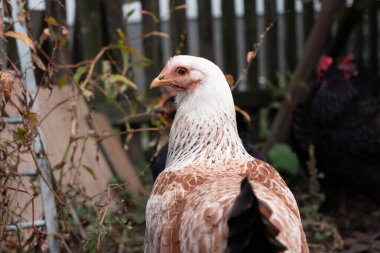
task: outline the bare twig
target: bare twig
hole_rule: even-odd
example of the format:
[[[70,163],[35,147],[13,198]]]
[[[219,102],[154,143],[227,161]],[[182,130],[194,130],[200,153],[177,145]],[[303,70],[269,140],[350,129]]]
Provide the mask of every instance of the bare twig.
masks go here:
[[[124,135],[136,133],[150,131],[159,131],[163,129],[164,128],[156,127],[146,127],[148,128],[131,129],[124,131],[114,132],[116,133],[105,134],[98,139],[98,142],[100,142],[108,138],[120,135]]]
[[[95,66],[96,64],[106,51],[111,49],[114,47],[110,46],[106,46],[101,49],[96,56],[92,61],[90,65],[89,71],[87,73],[86,79],[84,80],[80,86],[81,90],[85,89],[86,86],[90,80],[95,68]]]
[[[69,96],[71,97],[66,98],[53,106],[41,119],[40,122],[41,125],[42,123],[53,111],[57,109],[62,105],[79,96],[79,94],[75,94],[73,95]]]
[[[249,69],[252,64],[254,58],[256,57],[259,50],[268,32],[271,31],[277,21],[279,17],[276,17],[266,28],[264,32],[260,35],[259,40],[259,41],[253,44],[253,46],[252,51],[249,51],[247,55],[247,62],[245,67],[241,72],[239,75],[239,76],[235,83],[232,85],[231,90],[233,91],[242,80],[245,75],[247,74]]]

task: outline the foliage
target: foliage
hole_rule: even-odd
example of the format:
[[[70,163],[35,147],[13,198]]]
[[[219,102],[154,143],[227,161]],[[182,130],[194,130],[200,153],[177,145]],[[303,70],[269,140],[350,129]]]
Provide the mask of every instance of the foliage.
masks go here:
[[[135,196],[129,193],[124,182],[111,182],[106,191],[94,196],[84,190],[84,186],[78,175],[83,174],[95,180],[99,178],[92,164],[83,163],[82,158],[88,142],[101,143],[101,141],[110,137],[110,133],[98,133],[94,131],[83,133],[78,129],[79,121],[73,98],[82,96],[93,106],[97,100],[105,100],[114,106],[125,118],[126,131],[114,133],[126,137],[126,147],[134,134],[146,130],[142,129],[132,129],[129,118],[138,119],[140,114],[154,118],[155,114],[151,113],[153,105],[148,104],[135,92],[137,86],[132,77],[130,67],[145,67],[152,63],[143,53],[130,46],[130,41],[122,30],[117,30],[118,41],[102,48],[94,58],[73,64],[63,64],[59,57],[64,54],[68,39],[68,28],[59,22],[55,17],[47,16],[45,20],[46,27],[38,38],[13,31],[13,24],[4,27],[2,40],[20,40],[30,48],[32,60],[42,77],[37,79],[39,87],[36,94],[30,94],[24,84],[24,73],[6,52],[2,50],[2,54],[8,61],[9,70],[0,72],[0,184],[1,188],[0,207],[0,248],[20,252],[41,251],[47,237],[43,227],[35,227],[28,231],[7,231],[6,225],[20,221],[24,211],[33,209],[32,215],[35,220],[34,201],[40,194],[38,182],[35,178],[27,179],[27,184],[17,173],[24,156],[32,156],[38,175],[42,178],[33,145],[41,124],[48,117],[55,114],[63,104],[72,103],[70,134],[65,151],[57,156],[61,156],[61,161],[53,168],[56,179],[50,189],[55,196],[59,215],[60,232],[65,236],[59,237],[67,251],[80,252],[108,251],[107,247],[117,248],[121,244],[119,240],[139,240],[140,248],[142,244],[141,232],[145,219],[144,212],[147,195]],[[62,87],[72,82],[73,96],[53,106],[46,115],[37,115],[33,108],[40,89],[46,88],[51,89],[54,83]],[[5,116],[19,116],[23,122],[16,127],[6,124]],[[122,61],[120,65],[111,57],[114,52],[120,53]],[[28,10],[22,10],[24,20],[19,22],[29,22]],[[26,203],[18,201],[18,194],[28,196]],[[158,131],[162,123],[147,130]],[[148,36],[163,36],[158,31]],[[44,51],[47,44],[51,46],[50,51]],[[98,160],[98,154],[94,154],[94,160]],[[9,137],[2,133],[11,133]]]
[[[279,143],[272,146],[268,152],[268,159],[271,164],[281,173],[281,172],[285,172],[289,174],[294,176],[300,173],[300,163],[296,154],[291,148],[289,145],[283,143]]]

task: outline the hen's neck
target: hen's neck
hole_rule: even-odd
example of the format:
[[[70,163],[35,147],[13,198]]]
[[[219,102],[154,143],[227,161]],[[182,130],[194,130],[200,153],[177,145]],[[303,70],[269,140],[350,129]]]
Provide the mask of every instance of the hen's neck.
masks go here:
[[[167,160],[167,167],[173,165],[178,168],[191,163],[207,163],[204,165],[211,166],[216,165],[231,160],[252,159],[243,146],[241,140],[238,135],[236,124],[236,118],[233,105],[226,108],[221,105],[216,105],[213,110],[208,110],[208,108],[198,104],[191,112],[188,110],[184,111],[179,108],[172,126],[169,139],[169,150]]]

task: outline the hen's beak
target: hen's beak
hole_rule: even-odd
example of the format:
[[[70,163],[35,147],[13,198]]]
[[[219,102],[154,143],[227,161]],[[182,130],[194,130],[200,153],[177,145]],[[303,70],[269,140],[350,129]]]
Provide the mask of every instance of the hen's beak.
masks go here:
[[[172,82],[173,84],[173,80],[169,79],[162,78],[160,77],[156,77],[151,83],[150,87],[151,89],[154,88],[165,86],[167,86],[171,84]]]

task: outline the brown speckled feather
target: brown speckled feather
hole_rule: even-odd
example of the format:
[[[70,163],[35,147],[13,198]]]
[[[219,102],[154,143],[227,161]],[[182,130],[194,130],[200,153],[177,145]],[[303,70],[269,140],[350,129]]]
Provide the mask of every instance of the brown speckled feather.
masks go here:
[[[177,87],[183,85],[175,98],[178,107],[169,138],[169,150],[165,169],[156,180],[146,208],[146,224],[145,253],[202,252],[226,252],[229,233],[228,220],[233,206],[240,192],[240,186],[243,178],[248,178],[255,195],[262,205],[260,212],[264,218],[269,218],[271,225],[279,234],[275,239],[287,248],[286,252],[307,253],[308,249],[296,201],[286,184],[280,176],[269,164],[251,157],[245,150],[237,133],[234,104],[231,92],[223,74],[217,66],[205,59],[188,56],[176,56],[170,60],[163,71],[153,84],[158,85],[175,82]],[[176,70],[184,68],[188,71],[177,80]],[[187,90],[186,82],[191,84],[191,90]],[[194,88],[194,82],[198,85]]]
[[[259,199],[269,206],[273,212],[269,220],[280,230],[279,240],[288,248],[289,252],[307,252],[307,245],[303,250],[302,248],[306,241],[303,231],[296,202],[285,183],[275,170],[269,165],[259,160],[253,160],[246,163],[232,162],[223,166],[226,170],[220,170],[220,167],[214,168],[207,168],[207,171],[213,171],[206,174],[199,166],[185,168],[178,173],[164,172],[158,178],[151,196],[151,199],[147,208],[156,211],[146,219],[156,220],[151,227],[147,228],[146,235],[148,240],[153,242],[151,249],[147,248],[147,252],[224,252],[226,248],[228,232],[227,221],[230,209],[239,193],[241,180],[247,175]],[[230,166],[239,173],[228,173]]]

